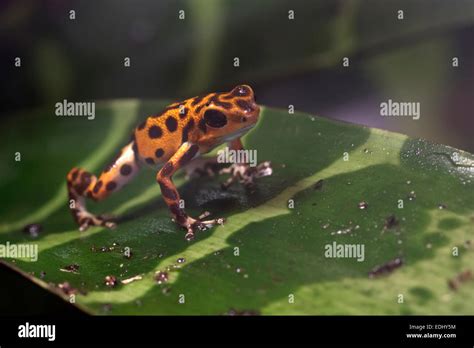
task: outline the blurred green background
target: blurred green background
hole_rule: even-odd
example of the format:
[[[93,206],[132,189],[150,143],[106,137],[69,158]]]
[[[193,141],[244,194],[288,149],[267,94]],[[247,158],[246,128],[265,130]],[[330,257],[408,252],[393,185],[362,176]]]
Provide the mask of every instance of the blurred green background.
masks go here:
[[[219,0],[157,1],[145,0],[58,1],[15,0],[2,2],[0,6],[1,70],[1,113],[3,117],[14,117],[16,111],[50,105],[53,113],[55,103],[64,99],[76,101],[131,97],[135,98],[178,99],[215,90],[224,90],[244,81],[255,87],[259,103],[286,109],[290,103],[299,111],[321,114],[326,117],[392,130],[450,145],[473,152],[474,107],[474,2],[469,0],[347,1],[268,0],[254,1]],[[379,104],[387,99],[421,102],[421,116],[419,120],[381,117]],[[350,57],[350,67],[342,67],[342,57]],[[459,57],[459,67],[452,67],[452,57]],[[21,57],[21,68],[14,67],[15,57]],[[130,57],[131,67],[124,67],[124,57]],[[240,67],[234,67],[234,57],[240,58]],[[398,19],[398,10],[403,10],[404,20]],[[288,18],[290,10],[294,11],[294,21]],[[70,10],[75,10],[75,19],[70,19]],[[184,19],[178,17],[183,9]]]

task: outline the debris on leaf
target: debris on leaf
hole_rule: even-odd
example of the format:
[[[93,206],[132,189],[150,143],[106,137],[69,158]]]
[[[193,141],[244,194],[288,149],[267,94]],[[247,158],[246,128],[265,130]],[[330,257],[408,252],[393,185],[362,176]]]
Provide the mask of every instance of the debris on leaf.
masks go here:
[[[448,284],[451,289],[454,290],[458,290],[459,286],[468,281],[474,280],[473,279],[473,275],[471,270],[467,270],[460,273],[455,277],[451,279],[448,280]]]
[[[121,280],[121,283],[126,285],[127,284],[131,283],[138,280],[142,280],[142,276],[138,275],[135,276],[127,279]]]
[[[77,289],[72,287],[69,282],[64,282],[57,285],[57,286],[61,291],[67,295],[76,294],[78,293],[78,291]]]
[[[115,287],[117,283],[117,278],[111,275],[107,275],[109,276],[106,276],[104,282],[106,286],[111,287]]]
[[[61,270],[59,271],[73,273],[78,274],[78,271],[80,267],[78,264],[71,264],[59,269]]]
[[[394,259],[393,259],[382,265],[377,266],[372,269],[369,273],[369,278],[371,278],[378,277],[382,275],[386,275],[391,273],[396,269],[402,266],[403,264],[403,259],[398,257]]]
[[[385,219],[384,228],[384,230],[391,229],[398,226],[399,225],[399,221],[393,214],[389,216]]]
[[[158,284],[161,284],[168,281],[168,273],[166,272],[160,271],[155,274],[155,277],[154,277]]]
[[[23,232],[34,238],[38,237],[40,233],[41,233],[43,229],[42,225],[35,223],[31,224],[29,224],[25,226],[24,225]]]

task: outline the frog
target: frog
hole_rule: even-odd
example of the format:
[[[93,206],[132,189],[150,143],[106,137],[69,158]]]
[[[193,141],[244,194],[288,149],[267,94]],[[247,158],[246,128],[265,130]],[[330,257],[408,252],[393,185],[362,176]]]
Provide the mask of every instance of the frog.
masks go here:
[[[232,150],[243,150],[242,137],[255,127],[260,117],[261,108],[257,103],[253,89],[249,85],[241,84],[226,92],[215,92],[172,103],[160,112],[149,116],[134,129],[130,140],[104,169],[98,177],[80,167],[74,167],[67,173],[67,187],[69,199],[69,208],[81,232],[93,226],[99,226],[112,229],[118,225],[116,219],[109,215],[96,215],[86,209],[86,200],[102,201],[128,184],[142,168],[150,168],[156,171],[156,181],[174,222],[186,231],[185,239],[189,241],[195,238],[195,232],[209,229],[215,226],[224,224],[225,218],[205,219],[211,215],[208,211],[195,218],[187,214],[181,203],[180,195],[173,181],[173,175],[181,169],[194,168],[195,172],[208,173],[210,177],[219,174],[225,174],[230,176],[222,185],[222,189],[227,189],[234,183],[238,182],[247,187],[253,187],[257,178],[271,175],[273,170],[269,160],[252,167],[247,163],[234,162],[227,167],[214,170],[208,164],[215,161],[215,157],[208,160],[203,156],[222,144],[226,144]]]

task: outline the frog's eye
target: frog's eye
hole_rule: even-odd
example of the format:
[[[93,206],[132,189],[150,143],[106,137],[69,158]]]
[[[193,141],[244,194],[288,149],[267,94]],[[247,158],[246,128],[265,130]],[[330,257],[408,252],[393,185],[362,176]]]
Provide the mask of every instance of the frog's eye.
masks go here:
[[[240,85],[242,86],[237,86],[235,90],[237,94],[237,95],[242,96],[246,96],[251,93],[250,92],[248,87],[244,85]]]
[[[205,112],[204,117],[205,123],[209,126],[215,128],[219,128],[224,127],[227,123],[227,117],[221,112],[217,110],[214,110],[210,109]]]

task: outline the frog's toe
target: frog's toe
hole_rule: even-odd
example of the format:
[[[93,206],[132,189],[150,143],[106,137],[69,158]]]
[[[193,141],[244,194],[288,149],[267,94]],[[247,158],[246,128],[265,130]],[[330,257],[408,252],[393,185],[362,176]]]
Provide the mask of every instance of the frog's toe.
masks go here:
[[[116,223],[112,221],[112,218],[108,216],[101,216],[103,215],[98,216],[85,212],[81,214],[78,214],[77,220],[79,225],[79,231],[84,232],[82,231],[86,231],[89,227],[94,226],[104,226],[104,227],[112,229],[116,227]]]
[[[207,212],[203,214],[197,219],[189,217],[188,216],[187,221],[183,226],[187,231],[185,238],[188,242],[189,241],[193,240],[195,236],[195,232],[200,231],[204,231],[209,229],[216,225],[223,225],[226,219],[222,218],[218,218],[207,220],[203,220],[203,218],[211,215]]]

